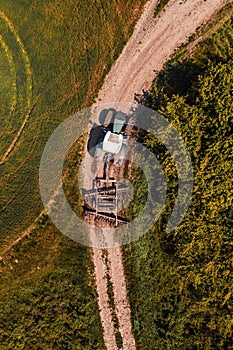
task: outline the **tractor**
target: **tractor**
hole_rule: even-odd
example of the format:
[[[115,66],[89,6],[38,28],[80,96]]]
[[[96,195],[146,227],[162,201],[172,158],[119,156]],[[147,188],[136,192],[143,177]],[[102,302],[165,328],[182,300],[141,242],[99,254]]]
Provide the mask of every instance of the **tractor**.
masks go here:
[[[127,144],[128,140],[128,136],[122,132],[127,121],[127,115],[122,112],[117,112],[114,117],[113,111],[109,110],[106,114],[104,118],[100,118],[102,125],[94,127],[91,132],[89,142],[89,150],[91,145],[94,150],[92,150],[92,154],[95,160],[98,161],[103,160],[113,162],[115,159],[117,165],[120,166],[124,158]]]

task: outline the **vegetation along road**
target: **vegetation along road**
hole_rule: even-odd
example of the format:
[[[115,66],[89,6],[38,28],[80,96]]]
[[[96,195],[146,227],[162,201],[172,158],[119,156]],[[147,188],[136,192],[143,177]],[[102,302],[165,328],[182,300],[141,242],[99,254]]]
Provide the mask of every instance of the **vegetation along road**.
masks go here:
[[[158,1],[153,0],[147,3],[143,13],[135,28],[134,33],[108,75],[103,86],[98,95],[98,101],[102,103],[113,102],[134,102],[134,93],[141,93],[141,89],[148,89],[151,85],[156,72],[160,71],[165,63],[172,54],[174,50],[187,40],[196,30],[200,26],[211,18],[219,9],[225,5],[226,0],[211,0],[207,1],[199,0],[189,0],[183,1],[175,0],[171,0],[158,17],[154,18],[154,10]],[[95,275],[97,286],[99,306],[102,324],[104,331],[104,338],[107,349],[117,349],[117,345],[114,334],[119,331],[121,336],[123,349],[136,349],[135,342],[131,329],[130,310],[126,295],[126,283],[123,271],[122,257],[121,248],[115,248],[109,249],[107,253],[101,252],[102,250],[93,248],[93,260],[95,268]],[[107,291],[108,278],[110,278],[118,323],[118,330],[114,329],[114,322],[111,311],[109,297]],[[91,173],[91,161],[87,154],[84,166],[86,175]],[[102,257],[106,254],[105,258]]]

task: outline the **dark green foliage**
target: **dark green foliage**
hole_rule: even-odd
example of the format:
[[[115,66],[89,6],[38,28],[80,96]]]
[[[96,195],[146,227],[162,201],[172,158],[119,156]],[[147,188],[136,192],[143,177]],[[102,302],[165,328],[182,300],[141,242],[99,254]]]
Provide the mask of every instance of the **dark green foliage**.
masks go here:
[[[233,47],[232,43],[233,39],[233,20],[232,16],[229,20],[225,21],[218,30],[214,32],[212,36],[207,39],[199,44],[199,48],[195,55],[195,60],[199,66],[205,67],[208,60],[216,63],[221,62],[227,62],[233,54]],[[225,8],[225,11],[232,13],[232,4],[227,4],[230,6]]]
[[[197,51],[191,58],[181,62],[174,61],[167,65],[154,84],[150,104],[166,117],[179,132],[184,140],[192,159],[194,171],[194,189],[191,204],[181,224],[172,232],[167,234],[164,229],[174,204],[172,200],[166,201],[166,209],[154,228],[138,241],[124,248],[124,256],[129,285],[129,295],[132,309],[133,327],[138,349],[148,350],[161,349],[180,349],[184,350],[207,349],[233,349],[232,338],[232,227],[233,223],[231,190],[233,174],[232,169],[232,148],[233,144],[232,133],[232,113],[233,69],[232,52],[229,43],[232,31],[232,19],[222,25],[220,29],[207,40],[200,45]],[[147,134],[144,139],[145,145],[155,152],[167,175],[167,179],[170,183],[170,199],[176,194],[177,180],[173,163],[156,139]]]
[[[160,0],[157,5],[154,12],[154,16],[156,16],[160,13],[158,12],[161,12],[164,7],[168,4],[169,0]]]

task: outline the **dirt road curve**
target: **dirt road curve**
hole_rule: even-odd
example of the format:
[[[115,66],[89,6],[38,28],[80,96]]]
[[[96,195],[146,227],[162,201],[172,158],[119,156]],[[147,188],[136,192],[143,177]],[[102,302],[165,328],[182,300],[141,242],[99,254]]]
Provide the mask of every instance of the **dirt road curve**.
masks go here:
[[[122,53],[111,70],[97,98],[103,102],[133,102],[133,96],[135,92],[140,93],[142,88],[149,88],[155,74],[153,70],[159,71],[170,56],[179,45],[185,42],[190,35],[195,32],[196,28],[211,18],[217,10],[225,4],[227,0],[171,0],[165,11],[162,12],[160,17],[155,20],[153,16],[154,9],[158,1],[152,0],[147,3],[145,10],[136,27],[131,39],[122,51]]]
[[[134,98],[134,93],[140,93],[142,88],[146,89],[150,86],[155,74],[153,70],[159,71],[162,67],[169,57],[180,44],[185,42],[190,35],[195,32],[196,28],[211,18],[226,2],[225,0],[171,0],[166,8],[156,20],[153,17],[154,10],[158,0],[152,0],[147,3],[143,14],[136,27],[131,39],[128,43],[107,77],[103,86],[98,96],[98,101],[102,103],[113,102],[133,102]],[[136,349],[135,341],[133,337],[130,314],[130,309],[127,298],[127,292],[122,261],[121,248],[108,249],[108,267],[103,256],[104,252],[100,249],[94,247],[92,250],[100,313],[101,320],[103,328],[104,339],[107,350],[112,350],[119,349],[116,342],[114,324],[111,307],[109,303],[108,286],[106,275],[108,274],[112,284],[115,307],[115,311],[118,321],[118,329],[122,338],[122,348],[125,350],[131,350]],[[84,162],[85,174],[91,174],[91,159],[86,155]],[[86,185],[90,179],[86,178]]]

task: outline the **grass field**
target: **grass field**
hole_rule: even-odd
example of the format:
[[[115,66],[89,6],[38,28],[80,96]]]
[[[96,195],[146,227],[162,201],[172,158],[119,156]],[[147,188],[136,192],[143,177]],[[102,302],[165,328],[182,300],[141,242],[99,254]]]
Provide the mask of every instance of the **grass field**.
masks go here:
[[[102,333],[92,273],[93,267],[91,262],[89,250],[63,237],[47,219],[43,217],[32,231],[30,237],[26,237],[15,246],[10,246],[34,221],[43,209],[38,186],[38,171],[40,159],[46,141],[56,127],[66,118],[77,111],[92,104],[106,74],[128,40],[145,1],[137,1],[122,0],[115,2],[108,0],[91,2],[87,1],[37,0],[0,0],[0,100],[0,185],[0,244],[2,248],[1,273],[1,327],[0,338],[2,349],[104,349]],[[64,181],[68,196],[71,186],[77,186],[73,182],[69,183],[70,169],[68,164]],[[22,130],[10,153],[6,155],[21,127]],[[70,199],[72,205],[77,205],[73,192]],[[71,158],[71,162],[77,163],[75,152]]]
[[[1,281],[1,293],[0,305],[1,309],[0,328],[1,349],[97,349],[101,350],[105,348],[103,343],[102,332],[96,299],[96,295],[89,254],[86,249],[62,236],[55,230],[53,225],[49,224],[45,228],[41,226],[31,234],[30,238],[26,238],[22,241],[4,257],[4,263]]]
[[[53,1],[18,1],[17,6],[13,0],[6,1],[0,0],[0,14],[1,46],[0,52],[1,68],[1,102],[0,159],[2,159],[21,126],[34,102],[38,100],[18,141],[3,165],[0,165],[1,176],[0,187],[1,194],[0,215],[1,244],[18,236],[21,231],[27,228],[40,212],[42,208],[38,188],[38,167],[41,154],[47,139],[57,125],[70,115],[83,107],[91,105],[105,76],[129,37],[136,19],[139,15],[143,2],[135,1],[121,1],[114,3],[109,1],[95,2],[91,5],[87,0],[82,2],[57,0]]]

